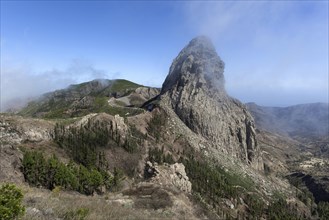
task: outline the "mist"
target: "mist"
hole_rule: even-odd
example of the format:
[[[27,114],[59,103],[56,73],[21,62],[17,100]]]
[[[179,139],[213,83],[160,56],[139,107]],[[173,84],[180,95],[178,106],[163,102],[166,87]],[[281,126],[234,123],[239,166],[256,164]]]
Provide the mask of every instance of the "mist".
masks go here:
[[[210,36],[216,48],[218,54],[225,63],[225,86],[228,93],[244,102],[255,102],[260,105],[275,106],[285,106],[304,103],[321,102],[328,102],[329,97],[328,58],[328,2],[263,2],[256,1],[234,2],[192,2],[185,5],[185,16],[191,31],[201,35]]]
[[[72,84],[80,83],[91,80],[118,76],[118,74],[107,74],[105,70],[96,69],[92,64],[85,60],[75,60],[70,63],[66,69],[62,70],[58,69],[54,69],[42,72],[36,73],[30,65],[21,65],[18,67],[17,63],[13,66],[6,65],[1,67],[1,113],[10,109],[14,110],[22,107],[32,100],[47,92],[65,88]]]

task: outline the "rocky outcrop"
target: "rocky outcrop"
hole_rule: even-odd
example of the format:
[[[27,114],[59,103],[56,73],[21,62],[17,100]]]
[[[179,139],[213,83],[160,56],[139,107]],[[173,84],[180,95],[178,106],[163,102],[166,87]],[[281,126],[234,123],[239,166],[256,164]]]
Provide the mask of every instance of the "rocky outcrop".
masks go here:
[[[215,49],[210,40],[205,37],[199,37],[194,39],[181,51],[172,64],[168,75],[162,87],[161,94],[161,100],[168,106],[173,109],[179,118],[194,132],[200,135],[206,139],[211,143],[212,147],[231,156],[239,158],[243,161],[247,162],[257,169],[262,169],[262,165],[259,148],[258,148],[253,118],[241,102],[228,96],[224,87],[224,63],[217,54]]]
[[[92,113],[94,114],[89,114],[83,117],[78,121],[69,126],[67,126],[67,128],[71,127],[80,128],[85,126],[88,124],[93,127],[94,126],[101,126],[99,127],[104,128],[106,127],[108,131],[108,135],[113,137],[115,139],[116,143],[120,145],[124,145],[127,139],[128,135],[129,128],[127,124],[125,123],[124,118],[118,115],[114,115],[114,116],[104,113]]]
[[[71,108],[72,106],[72,110],[70,109],[68,110],[71,110],[73,112],[78,110],[79,109],[86,109],[92,107],[94,103],[94,99],[96,98],[90,96],[86,96],[81,99],[77,100],[76,100],[72,103]]]
[[[136,90],[125,96],[119,97],[120,98],[111,97],[108,101],[109,105],[113,106],[126,107],[139,107],[143,105],[144,103],[158,95],[159,95],[160,89],[156,88],[146,87],[138,87]]]
[[[159,89],[155,88],[145,87],[140,87],[135,90],[135,93],[139,94],[140,96],[146,100],[148,100],[152,98],[153,98],[159,94]]]
[[[22,161],[23,155],[22,151],[17,147],[21,144],[28,142],[32,142],[34,143],[47,141],[51,140],[51,136],[53,128],[53,123],[43,120],[36,119],[36,120],[25,118],[19,116],[13,115],[1,114],[0,117],[0,181],[5,181],[19,183],[23,182],[24,180],[23,174],[21,172]]]
[[[8,144],[1,144],[0,147],[0,181],[6,181],[11,182],[20,183],[24,181],[24,178],[22,172],[20,171],[22,158],[23,158],[23,153],[16,147],[12,146]]]
[[[0,131],[1,131],[0,135],[1,143],[10,144],[19,144],[27,141],[31,142],[35,142],[48,141],[52,139],[52,134],[54,123],[44,120],[38,119],[34,120],[34,119],[25,118],[18,116],[4,115],[0,115]]]
[[[145,177],[149,177],[151,182],[156,183],[162,186],[166,186],[172,188],[173,186],[181,191],[188,193],[191,193],[192,187],[192,185],[185,171],[185,166],[181,163],[177,163],[170,165],[167,164],[163,165],[152,164],[149,160],[145,166]]]

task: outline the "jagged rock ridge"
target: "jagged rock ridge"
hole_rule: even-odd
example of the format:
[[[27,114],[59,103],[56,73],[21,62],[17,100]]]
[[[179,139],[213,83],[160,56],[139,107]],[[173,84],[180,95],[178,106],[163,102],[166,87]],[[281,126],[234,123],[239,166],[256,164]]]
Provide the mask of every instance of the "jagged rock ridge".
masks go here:
[[[257,143],[253,118],[242,103],[228,96],[225,90],[224,83],[224,63],[217,54],[215,49],[210,40],[206,37],[201,36],[194,39],[182,50],[172,63],[169,73],[162,87],[161,96],[161,100],[168,100],[168,104],[175,112],[182,121],[194,132],[204,137],[211,142],[213,147],[227,154],[231,155],[249,163],[258,169],[262,169],[260,153]]]

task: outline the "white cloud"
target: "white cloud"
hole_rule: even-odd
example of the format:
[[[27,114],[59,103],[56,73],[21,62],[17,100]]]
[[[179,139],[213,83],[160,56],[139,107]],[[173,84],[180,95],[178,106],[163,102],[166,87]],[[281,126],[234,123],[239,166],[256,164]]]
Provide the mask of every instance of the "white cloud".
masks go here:
[[[32,68],[28,65],[17,64],[15,65],[2,64],[1,69],[1,106],[0,110],[4,112],[7,108],[20,107],[28,102],[32,98],[34,98],[44,93],[58,89],[66,88],[68,85],[82,82],[95,79],[106,78],[113,78],[104,71],[94,68],[92,64],[85,60],[74,60],[67,69],[63,70],[55,69],[38,73],[34,73]],[[113,74],[111,75],[117,77],[119,74]]]
[[[186,4],[185,14],[189,26],[195,33],[209,35],[213,40],[219,54],[226,64],[225,74],[227,91],[243,101],[255,101],[260,104],[279,103],[295,103],[299,101],[308,102],[319,101],[328,102],[328,2],[286,2],[246,1],[240,2],[221,1],[217,2],[190,2]]]

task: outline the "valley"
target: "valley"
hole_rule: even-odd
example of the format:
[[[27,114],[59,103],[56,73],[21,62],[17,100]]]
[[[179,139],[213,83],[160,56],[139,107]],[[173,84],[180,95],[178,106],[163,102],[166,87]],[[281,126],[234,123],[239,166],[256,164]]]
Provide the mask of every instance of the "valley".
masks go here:
[[[16,113],[0,113],[1,148],[0,153],[0,184],[13,183],[22,189],[24,195],[23,204],[27,209],[22,219],[327,219],[329,215],[329,174],[328,104],[319,103],[281,108],[259,106],[255,104],[244,104],[226,94],[224,78],[224,63],[218,55],[212,43],[206,36],[193,38],[174,60],[161,89],[143,86],[123,79],[112,80],[98,79],[45,94]]]

